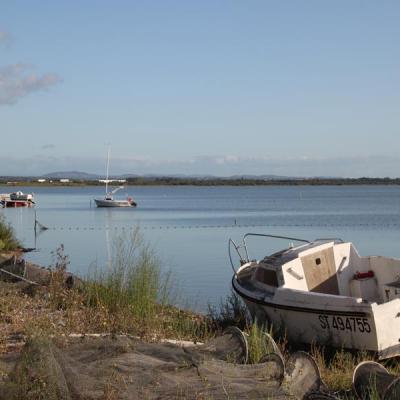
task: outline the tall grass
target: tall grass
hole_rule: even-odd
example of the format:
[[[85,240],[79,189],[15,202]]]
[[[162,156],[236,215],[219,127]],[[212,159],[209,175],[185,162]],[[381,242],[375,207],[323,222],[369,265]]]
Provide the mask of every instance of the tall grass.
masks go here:
[[[105,307],[110,314],[130,313],[140,320],[151,320],[154,316],[158,306],[167,304],[170,287],[170,275],[162,273],[159,261],[150,247],[144,240],[139,230],[135,230],[127,236],[119,236],[114,238],[110,265],[101,271],[95,270],[89,276],[85,285],[85,290],[88,303],[91,305]]]
[[[0,251],[7,251],[14,250],[20,247],[20,243],[19,242],[16,238],[14,232],[14,231],[10,224],[6,223],[4,217],[0,215]]]
[[[173,304],[175,296],[171,273],[162,270],[160,261],[151,247],[144,239],[139,229],[135,229],[131,234],[114,238],[110,263],[106,269],[92,271],[84,285],[84,293],[86,300],[86,304],[102,312],[105,319],[104,324],[114,331],[123,331],[143,335],[164,336],[171,336],[175,338],[184,338],[201,339],[208,331],[206,320],[190,312],[177,309]]]
[[[263,357],[267,354],[276,352],[275,345],[270,339],[274,340],[272,334],[272,326],[267,331],[267,327],[260,324],[254,321],[254,323],[246,329],[249,353],[249,363],[254,364],[259,363]],[[284,345],[285,347],[285,342],[277,342],[276,345],[281,353],[285,350]]]

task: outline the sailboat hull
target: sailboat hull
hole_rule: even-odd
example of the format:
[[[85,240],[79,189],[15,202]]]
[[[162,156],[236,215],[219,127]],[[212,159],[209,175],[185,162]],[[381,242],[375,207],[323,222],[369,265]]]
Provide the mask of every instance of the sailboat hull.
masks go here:
[[[117,200],[99,199],[94,199],[95,202],[97,207],[135,207],[136,205],[134,202],[126,200]]]

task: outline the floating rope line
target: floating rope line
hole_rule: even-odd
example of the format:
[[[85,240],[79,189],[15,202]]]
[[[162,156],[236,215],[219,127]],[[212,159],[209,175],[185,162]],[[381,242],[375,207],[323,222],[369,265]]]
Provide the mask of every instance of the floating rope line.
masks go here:
[[[358,228],[362,227],[371,228],[400,228],[400,224],[395,223],[382,225],[382,224],[365,223],[355,224],[290,224],[266,223],[264,224],[244,224],[222,225],[160,225],[144,226],[140,225],[130,226],[96,227],[90,226],[91,227],[83,226],[67,227],[63,226],[59,227],[43,227],[47,230],[92,231],[131,230],[135,229],[139,226],[141,230],[172,230],[195,229],[204,229],[249,228],[276,227],[286,227],[307,228],[311,227],[316,228]]]

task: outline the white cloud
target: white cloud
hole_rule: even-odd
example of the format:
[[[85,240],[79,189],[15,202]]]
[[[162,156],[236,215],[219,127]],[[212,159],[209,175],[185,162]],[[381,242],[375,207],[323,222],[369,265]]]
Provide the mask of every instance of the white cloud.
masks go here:
[[[33,92],[45,90],[54,85],[61,82],[61,78],[55,74],[47,73],[40,76],[35,73],[30,65],[19,63],[0,67],[0,105],[11,105],[16,103],[20,98],[24,97]]]

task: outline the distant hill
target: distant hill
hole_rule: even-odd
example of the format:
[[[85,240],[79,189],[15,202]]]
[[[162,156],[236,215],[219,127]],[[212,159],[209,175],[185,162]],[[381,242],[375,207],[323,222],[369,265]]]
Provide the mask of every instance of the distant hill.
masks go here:
[[[235,175],[225,178],[226,179],[239,180],[237,179],[256,180],[295,180],[300,179],[298,180],[304,179],[304,178],[284,176],[274,175]]]
[[[119,175],[110,175],[110,178],[119,179],[142,178],[147,178],[151,179],[164,178],[187,179],[204,180],[213,180],[217,179],[234,180],[238,180],[242,179],[249,180],[255,179],[260,180],[284,180],[305,179],[303,178],[274,175],[236,175],[225,177],[210,175],[198,175],[176,174],[146,174],[142,175],[134,174],[121,174]],[[51,179],[64,179],[87,180],[105,179],[103,175],[92,174],[79,171],[58,171],[48,173],[42,176],[42,178]]]
[[[206,175],[196,174],[192,175],[182,174],[146,174],[141,176],[137,175],[121,175],[121,177],[126,178],[142,177],[143,178],[165,178],[184,179],[207,180],[216,180],[220,179],[227,180],[238,180],[242,179],[247,180],[294,180],[298,179],[300,180],[306,178],[293,177],[274,175],[238,175],[226,176]]]
[[[101,178],[99,175],[87,173],[86,172],[74,171],[60,171],[56,172],[51,172],[41,176],[43,177],[41,178],[52,179],[66,179],[85,180],[95,180]]]

